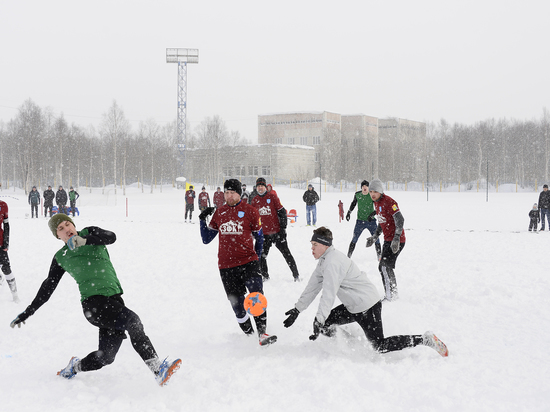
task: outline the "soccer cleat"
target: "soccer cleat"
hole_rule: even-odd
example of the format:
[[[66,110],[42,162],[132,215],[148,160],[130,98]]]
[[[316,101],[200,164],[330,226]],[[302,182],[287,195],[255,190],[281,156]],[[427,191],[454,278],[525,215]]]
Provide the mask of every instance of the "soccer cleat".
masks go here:
[[[182,362],[181,359],[177,359],[173,362],[169,362],[165,359],[161,364],[159,368],[159,371],[156,376],[156,380],[159,385],[163,386],[167,384],[171,377],[180,367]]]
[[[80,359],[76,357],[72,357],[68,364],[65,368],[58,372],[57,371],[57,375],[67,379],[72,379],[78,373],[75,371],[75,367],[76,363],[80,361]]]
[[[441,356],[446,357],[448,356],[448,350],[446,346],[442,341],[437,338],[433,332],[427,330],[422,336],[423,344],[432,348],[438,352]]]
[[[261,334],[259,338],[259,342],[260,346],[267,346],[277,341],[277,336],[275,335]]]

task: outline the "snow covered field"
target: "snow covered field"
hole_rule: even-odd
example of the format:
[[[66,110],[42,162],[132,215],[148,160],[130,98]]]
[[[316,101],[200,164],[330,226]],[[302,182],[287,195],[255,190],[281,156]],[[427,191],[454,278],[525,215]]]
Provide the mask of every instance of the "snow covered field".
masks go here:
[[[99,371],[79,374],[70,382],[55,375],[74,356],[83,357],[97,347],[97,331],[82,315],[76,283],[67,273],[49,302],[19,329],[11,329],[8,323],[30,303],[49,269],[51,258],[63,243],[53,238],[44,218],[25,218],[30,209],[23,191],[3,190],[0,198],[9,204],[11,229],[10,259],[22,302],[14,305],[6,283],[0,288],[0,410],[11,411],[295,411],[550,411],[550,277],[548,271],[549,232],[527,233],[529,212],[539,193],[490,193],[488,203],[485,193],[429,193],[397,191],[387,192],[397,200],[404,216],[407,242],[395,268],[401,300],[383,306],[385,334],[420,334],[430,329],[449,346],[449,358],[441,358],[434,350],[422,346],[388,354],[374,353],[357,324],[345,326],[352,338],[341,332],[333,340],[322,336],[316,342],[309,342],[316,302],[288,330],[283,327],[284,312],[293,307],[316,264],[310,249],[311,228],[305,226],[305,206],[301,198],[304,190],[275,187],[285,208],[298,210],[298,222],[288,226],[289,244],[305,282],[295,283],[279,251],[273,247],[268,258],[271,280],[263,286],[269,303],[268,333],[279,335],[278,343],[262,349],[256,339],[244,336],[225,297],[217,267],[217,239],[208,245],[202,245],[198,223],[184,224],[183,192],[167,187],[152,194],[132,186],[126,194],[80,188],[79,216],[74,219],[78,230],[93,224],[116,232],[118,241],[108,248],[123,287],[125,303],[139,315],[160,356],[180,357],[184,362],[167,387],[160,388],[127,339],[113,364]],[[352,235],[356,214],[350,222],[338,222],[338,201],[343,200],[346,212],[354,193],[321,193],[317,226],[326,225],[335,233],[334,247],[346,253]],[[364,248],[367,235],[363,234],[352,257],[383,292],[374,249]]]

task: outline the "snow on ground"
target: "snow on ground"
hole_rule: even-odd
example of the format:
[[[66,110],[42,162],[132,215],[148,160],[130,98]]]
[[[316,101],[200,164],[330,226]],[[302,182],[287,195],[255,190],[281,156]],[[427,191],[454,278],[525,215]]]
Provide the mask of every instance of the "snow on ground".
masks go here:
[[[6,282],[0,289],[0,409],[8,411],[253,411],[531,411],[549,410],[550,283],[546,259],[550,244],[550,233],[527,233],[529,210],[539,193],[489,193],[467,192],[429,193],[398,191],[387,192],[397,200],[405,218],[407,243],[395,267],[401,300],[383,306],[385,334],[419,334],[431,329],[447,344],[451,356],[442,359],[434,350],[423,346],[387,354],[374,353],[357,324],[348,325],[333,339],[321,337],[315,342],[309,341],[317,301],[288,330],[283,327],[284,312],[293,307],[316,264],[310,249],[311,228],[305,226],[303,190],[275,187],[286,208],[298,210],[298,222],[288,226],[289,244],[305,282],[295,283],[279,251],[273,248],[268,258],[271,280],[264,286],[269,305],[268,333],[279,335],[277,344],[262,349],[256,339],[243,336],[224,294],[217,267],[217,239],[208,245],[202,245],[196,211],[193,225],[183,220],[183,192],[166,186],[151,193],[134,187],[121,191],[80,188],[78,229],[93,224],[116,232],[118,240],[108,248],[123,287],[125,303],[139,315],[160,356],[181,357],[183,364],[168,386],[161,389],[127,340],[123,345],[114,364],[99,371],[79,374],[70,382],[55,375],[74,356],[82,357],[97,347],[97,331],[82,315],[76,283],[66,274],[53,296],[21,329],[9,329],[9,322],[29,304],[47,273],[53,255],[62,245],[49,231],[46,218],[30,219],[25,193],[11,189],[0,192],[0,198],[9,204],[11,228],[10,260],[19,286],[21,303],[13,304]],[[339,222],[337,203],[342,200],[347,210],[354,192],[322,192],[317,226],[326,225],[335,233],[335,247],[345,253],[351,239],[356,213],[351,222]],[[367,236],[363,233],[353,258],[383,293],[374,249],[363,248]]]

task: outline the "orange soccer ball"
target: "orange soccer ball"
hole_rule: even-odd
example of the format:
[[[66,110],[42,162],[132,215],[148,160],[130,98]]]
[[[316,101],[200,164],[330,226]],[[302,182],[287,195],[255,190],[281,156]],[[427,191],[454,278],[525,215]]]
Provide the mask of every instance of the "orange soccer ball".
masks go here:
[[[244,308],[250,315],[254,316],[258,316],[262,315],[265,311],[267,307],[267,300],[265,296],[261,293],[257,292],[253,292],[246,296],[244,303]]]

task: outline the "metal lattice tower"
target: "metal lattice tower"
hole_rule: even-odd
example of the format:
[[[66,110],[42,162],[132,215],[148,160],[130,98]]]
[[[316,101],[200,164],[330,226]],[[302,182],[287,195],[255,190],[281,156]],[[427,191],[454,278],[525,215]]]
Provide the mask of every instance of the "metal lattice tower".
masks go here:
[[[177,133],[178,141],[177,146],[180,157],[180,176],[184,176],[185,172],[186,154],[186,124],[187,102],[187,63],[198,63],[198,58],[199,54],[198,49],[166,48],[166,59],[167,63],[178,63],[178,86]]]

